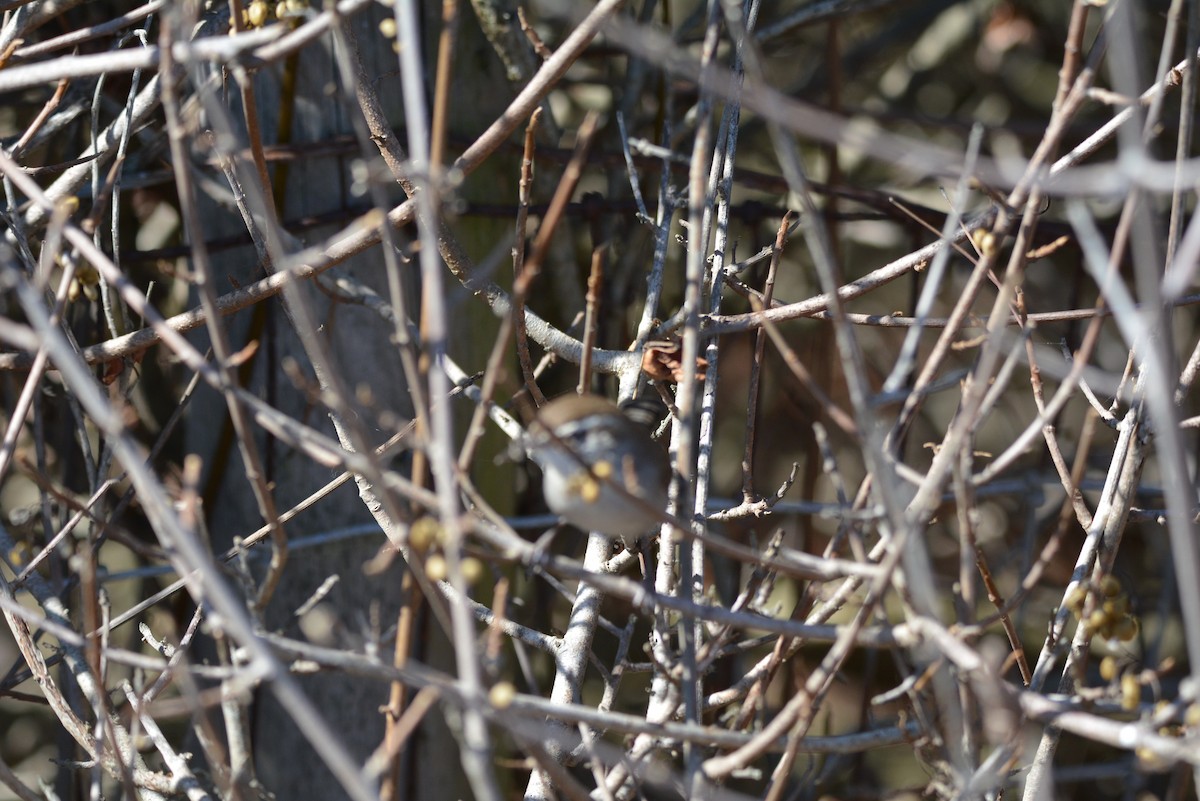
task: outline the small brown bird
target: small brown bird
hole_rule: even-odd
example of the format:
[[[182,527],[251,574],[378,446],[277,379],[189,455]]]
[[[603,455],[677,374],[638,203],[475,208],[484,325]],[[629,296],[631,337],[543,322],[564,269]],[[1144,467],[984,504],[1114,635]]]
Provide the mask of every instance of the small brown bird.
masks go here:
[[[665,407],[656,401],[634,401],[622,407],[598,395],[569,395],[555,399],[539,410],[526,443],[530,456],[544,471],[543,493],[549,508],[573,526],[630,542],[657,527],[666,506],[671,470],[667,453],[652,437],[653,425],[665,415]]]

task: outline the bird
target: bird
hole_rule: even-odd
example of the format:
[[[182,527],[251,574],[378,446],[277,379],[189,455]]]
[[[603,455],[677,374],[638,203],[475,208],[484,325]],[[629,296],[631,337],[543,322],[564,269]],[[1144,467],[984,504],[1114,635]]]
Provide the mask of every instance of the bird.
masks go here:
[[[653,429],[666,413],[666,407],[656,399],[631,401],[621,405],[596,394],[569,395],[554,399],[538,410],[525,442],[528,454],[544,473],[543,494],[550,510],[575,527],[629,543],[659,526],[667,503],[671,469],[667,452],[652,438]]]

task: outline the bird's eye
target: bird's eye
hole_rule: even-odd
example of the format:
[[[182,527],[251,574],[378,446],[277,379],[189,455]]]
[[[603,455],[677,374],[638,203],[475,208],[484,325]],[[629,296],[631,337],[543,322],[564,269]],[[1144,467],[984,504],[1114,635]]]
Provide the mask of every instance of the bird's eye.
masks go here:
[[[569,433],[563,440],[573,447],[581,447],[586,444],[590,434],[586,429],[578,428]]]

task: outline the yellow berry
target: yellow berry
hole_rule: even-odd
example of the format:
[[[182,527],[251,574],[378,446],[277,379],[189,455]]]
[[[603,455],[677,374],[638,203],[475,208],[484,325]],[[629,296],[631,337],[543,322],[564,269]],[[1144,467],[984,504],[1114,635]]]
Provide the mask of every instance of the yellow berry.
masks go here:
[[[600,493],[600,484],[588,474],[581,474],[571,481],[571,490],[581,498],[584,502],[589,504],[594,503],[598,500]]]
[[[467,557],[461,561],[460,568],[464,582],[469,586],[473,585],[479,581],[484,575],[484,565],[478,558],[472,557]]]
[[[1101,608],[1111,617],[1119,617],[1124,615],[1128,612],[1129,604],[1128,596],[1124,595],[1120,595],[1108,599],[1104,601]]]
[[[985,256],[990,256],[995,252],[997,239],[995,234],[990,231],[979,229],[972,234],[972,239],[973,243],[981,255]]]
[[[445,560],[443,556],[439,554],[434,554],[427,559],[425,563],[425,572],[429,579],[435,581],[441,581],[445,579],[447,575],[447,568]]]
[[[442,533],[442,528],[436,519],[426,516],[418,519],[411,524],[408,535],[408,545],[419,553],[424,553],[440,540]]]
[[[1145,771],[1152,772],[1160,772],[1166,770],[1170,764],[1162,755],[1147,746],[1140,746],[1135,750],[1139,763],[1139,768]],[[1098,4],[1093,0],[1092,4]]]
[[[28,544],[22,541],[15,544],[8,554],[8,560],[13,567],[21,567],[26,564],[30,555]]]
[[[507,708],[511,705],[517,694],[514,685],[506,681],[501,681],[492,686],[489,692],[489,700],[493,708],[502,710]]]
[[[1130,672],[1121,677],[1121,704],[1122,708],[1128,711],[1136,710],[1140,700],[1141,688],[1136,676]]]
[[[267,21],[269,14],[269,10],[265,0],[253,0],[248,7],[246,19],[249,27],[258,28],[263,26]]]
[[[1129,642],[1136,638],[1139,632],[1140,627],[1137,618],[1130,615],[1126,615],[1115,623],[1113,627],[1112,636],[1123,642]]]
[[[1077,618],[1081,615],[1087,595],[1087,589],[1081,584],[1075,586],[1067,595],[1065,599],[1065,605]]]

